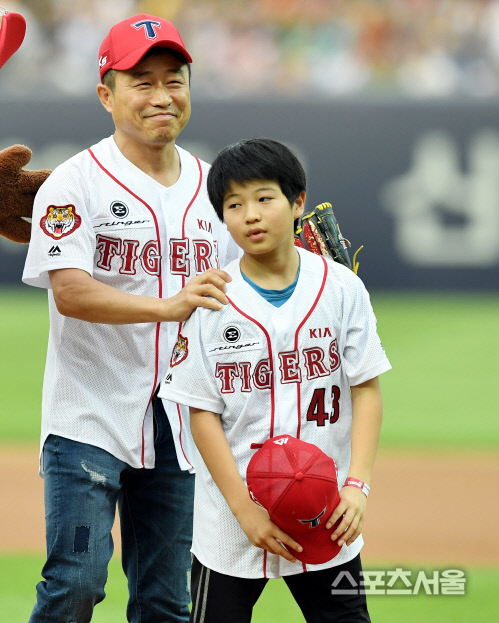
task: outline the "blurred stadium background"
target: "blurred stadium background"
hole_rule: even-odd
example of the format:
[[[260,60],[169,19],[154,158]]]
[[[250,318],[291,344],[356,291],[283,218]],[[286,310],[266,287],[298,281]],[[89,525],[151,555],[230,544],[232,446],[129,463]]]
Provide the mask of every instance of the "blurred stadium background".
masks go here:
[[[385,398],[385,419],[380,448],[380,460],[394,455],[474,460],[486,457],[494,468],[487,494],[497,496],[499,433],[496,382],[499,364],[499,0],[79,0],[0,0],[4,8],[24,14],[28,31],[21,49],[0,71],[0,149],[17,142],[28,145],[34,152],[29,168],[51,168],[113,131],[111,120],[94,95],[98,77],[96,56],[99,44],[113,23],[142,11],[175,21],[194,60],[192,67],[193,116],[178,142],[209,162],[220,148],[243,137],[271,136],[294,147],[307,168],[309,206],[331,200],[343,231],[355,247],[366,245],[360,256],[360,275],[372,294],[381,337],[395,369],[382,379]],[[1,491],[8,488],[7,478],[16,479],[14,454],[31,457],[31,479],[35,479],[42,377],[48,326],[45,294],[19,285],[26,249],[0,238],[0,461],[5,474]],[[472,616],[486,623],[495,620],[494,600],[499,574],[499,557],[483,565],[467,561],[460,542],[442,562],[467,570],[468,590],[466,596],[374,597],[369,601],[374,621],[465,622]],[[4,619],[14,623],[27,621],[43,556],[43,541],[15,552],[6,537],[0,547],[0,597]],[[113,559],[107,600],[97,609],[94,621],[123,622],[126,591],[117,558]],[[258,623],[302,620],[286,596],[279,604],[280,582],[266,590],[254,619]],[[488,520],[482,517],[478,547],[498,554],[496,507]],[[402,549],[398,558],[366,558],[367,566],[393,563],[436,566],[436,559],[406,558]],[[4,534],[14,512],[0,492],[0,530]],[[429,481],[427,497],[419,502],[430,509],[441,493]],[[445,517],[428,528],[428,539],[446,534]],[[371,532],[384,533],[373,512],[368,519]],[[478,481],[465,492],[477,500]],[[24,480],[20,477],[17,495],[21,506]],[[40,497],[32,511],[43,519]],[[447,508],[451,517],[459,501]]]

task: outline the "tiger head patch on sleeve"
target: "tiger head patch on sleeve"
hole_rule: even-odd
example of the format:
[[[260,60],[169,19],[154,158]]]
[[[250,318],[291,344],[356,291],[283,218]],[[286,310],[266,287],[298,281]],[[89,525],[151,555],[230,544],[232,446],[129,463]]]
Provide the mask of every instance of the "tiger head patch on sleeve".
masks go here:
[[[177,365],[186,359],[188,355],[188,339],[184,337],[179,333],[178,339],[172,353],[170,364],[171,367]]]
[[[70,234],[80,226],[81,222],[81,218],[76,212],[74,205],[56,206],[51,205],[47,209],[47,213],[40,221],[40,226],[45,234],[57,240]]]

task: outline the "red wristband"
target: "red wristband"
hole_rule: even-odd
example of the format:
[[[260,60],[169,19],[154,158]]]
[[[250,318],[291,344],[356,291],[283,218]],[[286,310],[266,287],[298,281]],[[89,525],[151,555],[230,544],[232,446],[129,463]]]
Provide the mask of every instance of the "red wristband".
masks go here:
[[[353,486],[359,489],[365,494],[366,498],[368,497],[370,491],[370,487],[365,483],[362,481],[352,477],[348,477],[345,482],[344,486]]]

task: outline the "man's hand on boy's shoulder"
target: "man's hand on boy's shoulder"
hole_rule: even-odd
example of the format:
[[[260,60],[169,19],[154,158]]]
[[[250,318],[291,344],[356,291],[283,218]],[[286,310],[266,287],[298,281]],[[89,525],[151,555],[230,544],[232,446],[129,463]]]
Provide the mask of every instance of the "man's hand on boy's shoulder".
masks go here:
[[[279,543],[281,542],[297,551],[302,551],[301,546],[293,539],[272,522],[267,511],[262,507],[250,500],[236,517],[246,535],[252,544],[271,553],[280,555],[292,563],[296,562],[296,558]]]
[[[179,293],[168,299],[163,299],[168,308],[164,321],[171,321],[182,322],[188,319],[196,307],[202,307],[215,310],[221,310],[224,305],[228,304],[228,300],[225,294],[226,288],[226,284],[232,280],[231,276],[225,271],[218,269],[211,268],[190,280]]]
[[[331,527],[343,516],[342,520],[332,533],[331,538],[338,541],[338,546],[345,544],[350,545],[355,541],[362,531],[366,511],[367,499],[364,493],[355,487],[347,486],[339,490],[340,502],[327,522],[326,527]]]

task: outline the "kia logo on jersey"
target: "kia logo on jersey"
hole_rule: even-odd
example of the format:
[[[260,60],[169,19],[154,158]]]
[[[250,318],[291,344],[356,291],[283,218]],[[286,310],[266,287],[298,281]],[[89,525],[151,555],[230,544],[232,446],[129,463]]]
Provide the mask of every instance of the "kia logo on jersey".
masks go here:
[[[129,211],[127,205],[120,201],[113,201],[110,206],[110,210],[113,215],[118,218],[124,218],[128,215]]]
[[[240,339],[241,335],[240,331],[237,327],[231,326],[227,327],[226,327],[223,333],[223,339],[227,342],[232,343],[236,342]]]

